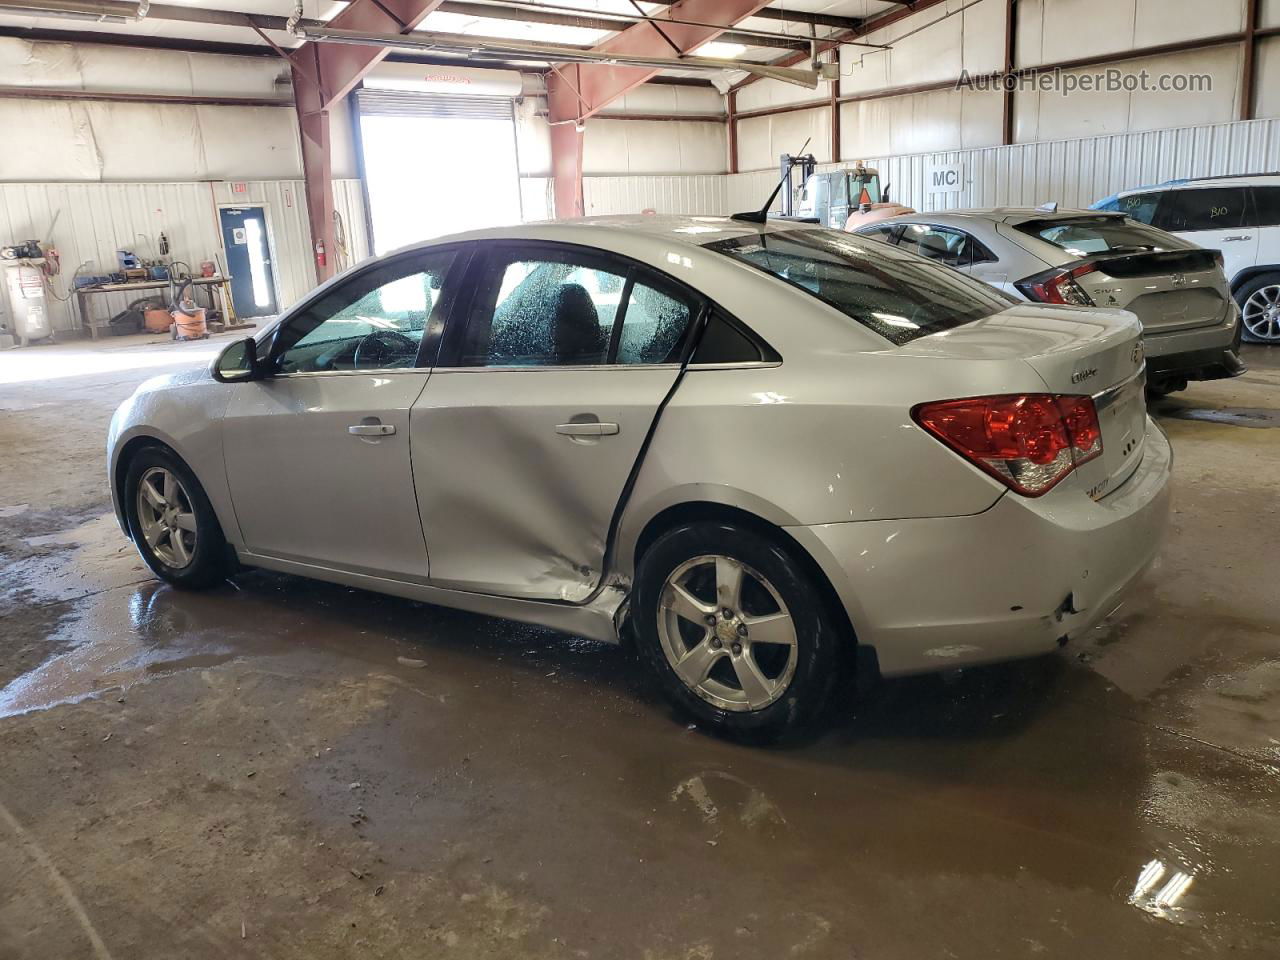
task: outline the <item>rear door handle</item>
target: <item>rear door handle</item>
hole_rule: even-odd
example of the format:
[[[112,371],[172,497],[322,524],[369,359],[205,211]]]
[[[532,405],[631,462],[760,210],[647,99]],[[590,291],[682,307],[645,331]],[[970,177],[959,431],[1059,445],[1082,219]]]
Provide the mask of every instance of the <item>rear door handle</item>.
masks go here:
[[[1247,241],[1253,239],[1252,235],[1237,235],[1233,236],[1222,237],[1220,242],[1238,242]]]
[[[348,433],[352,435],[366,437],[372,436],[374,437],[394,435],[396,432],[396,427],[392,424],[380,424],[382,423],[371,424],[361,423],[363,424],[352,425],[348,427]]]
[[[574,422],[557,425],[555,429],[558,434],[574,437],[594,437],[616,435],[620,430],[618,423],[593,422]]]

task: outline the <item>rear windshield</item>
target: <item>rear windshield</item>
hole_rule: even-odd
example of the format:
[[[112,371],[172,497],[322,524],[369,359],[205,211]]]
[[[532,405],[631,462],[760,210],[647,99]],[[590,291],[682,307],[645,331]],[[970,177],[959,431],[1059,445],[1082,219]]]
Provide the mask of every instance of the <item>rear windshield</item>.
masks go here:
[[[1182,249],[1182,245],[1164,232],[1137,221],[1111,216],[1031,221],[1018,225],[1018,230],[1047,242],[1074,256],[1084,257],[1102,253],[1120,253],[1175,249]]]
[[[1014,302],[997,290],[950,269],[880,243],[829,230],[789,230],[712,242],[707,248],[764,271],[817,298],[898,345],[992,315],[1009,307]]]

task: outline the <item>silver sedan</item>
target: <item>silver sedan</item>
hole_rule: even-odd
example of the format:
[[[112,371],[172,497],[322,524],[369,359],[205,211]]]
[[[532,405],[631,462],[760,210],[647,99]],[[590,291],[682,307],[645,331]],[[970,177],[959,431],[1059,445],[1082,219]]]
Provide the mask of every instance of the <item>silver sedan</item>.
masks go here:
[[[1242,330],[1239,313],[1222,268],[1222,253],[1198,248],[1187,240],[1116,213],[1061,209],[1051,204],[1041,208],[1002,208],[941,211],[900,216],[856,231],[953,267],[999,288],[1021,300],[1068,305],[1120,307],[1134,312],[1143,323],[1149,388],[1158,394],[1185,388],[1189,381],[1219,379],[1239,375],[1247,369],[1238,356]]]
[[[1169,443],[1145,413],[1140,325],[1131,313],[1024,304],[933,262],[862,238],[795,223],[754,223],[735,219],[638,217],[541,224],[451,237],[366,262],[319,288],[255,337],[230,344],[210,369],[148,381],[119,409],[110,427],[110,482],[120,523],[154,573],[179,587],[212,587],[245,566],[269,569],[538,624],[609,642],[630,631],[669,698],[704,726],[741,737],[772,738],[810,723],[848,682],[844,667],[892,676],[1030,656],[1055,649],[1105,617],[1156,553],[1168,507]]]

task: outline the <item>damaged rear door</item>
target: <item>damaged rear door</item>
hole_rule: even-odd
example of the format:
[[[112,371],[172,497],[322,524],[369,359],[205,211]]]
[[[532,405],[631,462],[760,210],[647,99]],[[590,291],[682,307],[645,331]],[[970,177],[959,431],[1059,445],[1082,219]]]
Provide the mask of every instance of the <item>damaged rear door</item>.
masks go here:
[[[562,244],[525,242],[495,245],[475,264],[467,283],[474,292],[470,310],[446,331],[441,360],[411,414],[414,481],[431,562],[431,581],[442,586],[487,594],[578,602],[599,585],[611,521],[661,406],[677,382],[687,342],[702,303],[695,295],[648,268],[591,249]]]

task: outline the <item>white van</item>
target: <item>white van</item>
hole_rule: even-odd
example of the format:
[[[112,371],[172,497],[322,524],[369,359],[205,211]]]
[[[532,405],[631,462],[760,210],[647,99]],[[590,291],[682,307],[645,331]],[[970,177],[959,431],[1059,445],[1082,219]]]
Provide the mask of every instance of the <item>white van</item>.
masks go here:
[[[1241,309],[1244,340],[1265,343],[1280,343],[1280,173],[1177,180],[1119,193],[1093,204],[1092,209],[1122,212],[1132,218],[1181,236],[1202,247],[1221,251],[1232,293]]]

